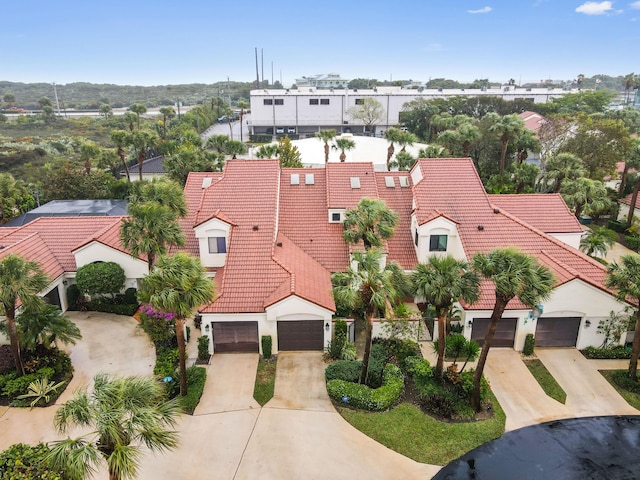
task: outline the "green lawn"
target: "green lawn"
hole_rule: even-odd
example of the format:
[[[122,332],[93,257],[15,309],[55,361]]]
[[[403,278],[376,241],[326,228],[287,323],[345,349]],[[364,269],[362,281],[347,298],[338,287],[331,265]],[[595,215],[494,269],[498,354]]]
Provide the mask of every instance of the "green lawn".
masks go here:
[[[367,435],[391,449],[418,462],[439,465],[444,465],[475,448],[502,435],[504,431],[505,415],[496,399],[491,392],[490,397],[494,410],[494,417],[487,420],[464,423],[451,423],[439,421],[425,414],[417,407],[408,403],[403,403],[389,411],[380,413],[372,413],[342,408],[338,410],[348,422]]]
[[[274,396],[275,377],[276,373],[277,357],[272,357],[271,359],[267,360],[261,357],[258,364],[253,397],[262,407]]]
[[[640,393],[634,392],[631,391],[622,387],[615,382],[613,376],[618,372],[626,372],[626,370],[616,371],[618,370],[600,370],[600,372],[604,377],[617,391],[627,402],[631,406],[637,409],[640,409]]]
[[[552,398],[563,404],[566,402],[566,393],[540,360],[536,359],[524,360],[525,364],[537,381],[547,395]]]

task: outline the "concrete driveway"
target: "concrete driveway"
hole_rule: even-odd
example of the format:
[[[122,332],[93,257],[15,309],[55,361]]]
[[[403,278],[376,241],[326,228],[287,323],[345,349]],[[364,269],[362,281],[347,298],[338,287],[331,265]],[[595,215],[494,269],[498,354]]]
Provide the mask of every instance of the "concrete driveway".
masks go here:
[[[27,408],[4,408],[0,413],[0,451],[18,442],[33,444],[62,438],[53,428],[53,417],[59,406],[70,398],[76,391],[86,389],[90,384],[94,375],[99,372],[122,375],[152,375],[155,361],[155,352],[152,343],[133,318],[94,312],[67,312],[66,315],[79,327],[83,338],[74,346],[67,347],[75,370],[73,379],[54,405],[46,408],[39,408],[31,410]]]
[[[640,412],[627,404],[627,403],[598,371],[596,366],[589,361],[576,349],[568,349],[536,348],[536,354],[567,394],[566,405],[572,417],[579,417],[603,415],[638,415]]]

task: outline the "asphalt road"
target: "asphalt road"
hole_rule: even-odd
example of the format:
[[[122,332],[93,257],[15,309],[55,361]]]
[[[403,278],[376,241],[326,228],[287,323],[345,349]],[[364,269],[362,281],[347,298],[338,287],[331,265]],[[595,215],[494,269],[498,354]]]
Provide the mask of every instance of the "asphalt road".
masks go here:
[[[206,130],[201,135],[202,140],[205,141],[210,137],[214,135],[225,135],[235,140],[241,140],[245,142],[249,139],[248,121],[250,120],[250,115],[245,115],[243,118],[242,125],[239,123],[241,121],[216,123],[212,125]],[[241,136],[240,127],[242,126],[242,134]]]

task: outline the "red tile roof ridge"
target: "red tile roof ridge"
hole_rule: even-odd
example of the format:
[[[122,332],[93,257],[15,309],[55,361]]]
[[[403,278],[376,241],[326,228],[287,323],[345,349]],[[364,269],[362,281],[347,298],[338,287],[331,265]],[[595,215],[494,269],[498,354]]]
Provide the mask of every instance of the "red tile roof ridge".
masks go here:
[[[35,232],[31,233],[26,236],[13,241],[14,242],[4,245],[0,245],[0,254],[1,254],[8,249],[25,241],[30,239],[35,236],[40,237],[41,239],[39,232]],[[14,229],[14,231],[17,230],[22,227],[17,227],[19,228]]]
[[[232,226],[236,226],[237,224],[227,216],[223,213],[221,209],[218,209],[208,218],[202,220],[194,224],[194,228],[195,228],[215,218],[219,219],[228,224]]]
[[[460,222],[454,219],[448,215],[441,212],[437,209],[433,209],[435,210],[432,210],[431,214],[426,217],[420,222],[419,221],[419,225],[423,225],[438,218],[442,217],[458,225]]]
[[[114,220],[114,222],[103,227],[77,246],[72,248],[70,252],[74,252],[87,245],[94,242],[97,242],[131,256],[134,257],[129,251],[124,248],[120,242],[116,243],[105,241],[104,236],[115,227],[119,228],[119,224],[128,216],[114,216],[109,218]],[[141,259],[144,257],[146,260],[146,256],[140,256],[136,257]],[[92,218],[90,217],[78,217],[81,218]]]

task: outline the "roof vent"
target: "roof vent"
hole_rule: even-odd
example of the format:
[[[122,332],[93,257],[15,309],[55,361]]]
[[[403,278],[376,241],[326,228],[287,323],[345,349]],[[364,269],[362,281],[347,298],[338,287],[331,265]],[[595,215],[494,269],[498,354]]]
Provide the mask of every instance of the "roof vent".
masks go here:
[[[500,213],[500,209],[496,207],[496,208],[493,209],[494,214],[498,214]]]
[[[257,231],[259,228],[259,226],[257,225],[253,225],[252,229],[255,231]]]
[[[213,179],[210,177],[204,177],[202,181],[202,189],[204,189],[210,186],[211,186]]]
[[[276,245],[278,247],[282,247],[282,242],[277,242]]]
[[[477,228],[479,231],[483,231],[484,230],[484,226],[482,225],[478,225]]]
[[[300,183],[300,175],[298,174],[291,174],[290,177],[290,185],[299,185]]]
[[[358,177],[350,177],[350,184],[352,189],[357,189],[361,188],[360,182],[360,178]]]
[[[399,178],[399,182],[401,187],[409,187],[409,181],[407,176],[402,176],[400,177]]]
[[[315,177],[313,173],[309,174],[305,174],[305,184],[308,185],[314,185],[315,183]]]
[[[386,176],[385,179],[385,184],[387,188],[395,188],[395,181],[393,176]]]

